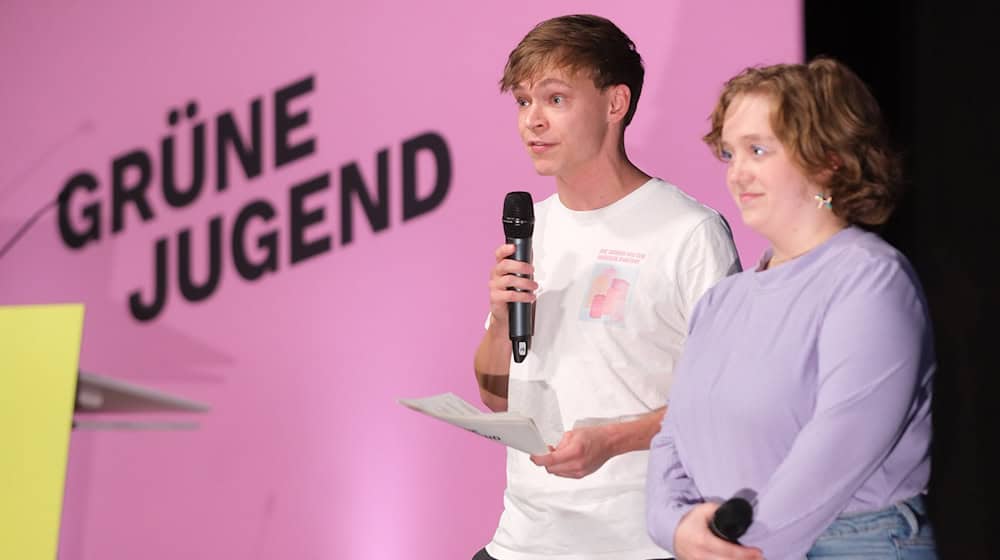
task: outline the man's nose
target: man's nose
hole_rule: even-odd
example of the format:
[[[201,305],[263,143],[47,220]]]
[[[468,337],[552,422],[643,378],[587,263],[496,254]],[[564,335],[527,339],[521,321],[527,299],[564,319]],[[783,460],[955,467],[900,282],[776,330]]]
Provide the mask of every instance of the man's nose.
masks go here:
[[[523,117],[524,117],[524,124],[526,128],[535,129],[544,127],[546,121],[544,113],[534,102],[525,109]]]

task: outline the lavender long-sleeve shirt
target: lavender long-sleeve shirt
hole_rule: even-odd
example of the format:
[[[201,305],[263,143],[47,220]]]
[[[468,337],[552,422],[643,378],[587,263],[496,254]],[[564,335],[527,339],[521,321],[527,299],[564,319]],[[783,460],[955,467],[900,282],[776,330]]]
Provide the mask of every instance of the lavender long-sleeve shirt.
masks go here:
[[[849,226],[807,254],[770,270],[745,272],[726,278],[702,297],[691,316],[689,337],[675,371],[675,381],[662,429],[652,442],[648,475],[648,526],[654,542],[672,551],[677,523],[694,505],[706,501],[722,501],[742,491],[755,492],[754,521],[740,543],[761,548],[768,560],[801,559],[824,529],[840,514],[880,509],[925,491],[929,473],[931,379],[936,365],[925,301],[917,278],[905,258],[877,236]]]

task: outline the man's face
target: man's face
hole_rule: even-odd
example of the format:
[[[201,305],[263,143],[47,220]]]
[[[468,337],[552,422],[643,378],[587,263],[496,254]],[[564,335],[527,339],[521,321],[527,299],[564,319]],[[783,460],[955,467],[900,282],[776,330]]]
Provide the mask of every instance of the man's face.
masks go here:
[[[535,79],[517,84],[512,91],[518,107],[518,126],[521,138],[539,174],[569,179],[595,162],[609,146],[615,147],[615,142],[608,142],[611,131],[609,117],[611,88],[602,92],[585,72],[569,73],[563,69],[552,68],[540,73]]]

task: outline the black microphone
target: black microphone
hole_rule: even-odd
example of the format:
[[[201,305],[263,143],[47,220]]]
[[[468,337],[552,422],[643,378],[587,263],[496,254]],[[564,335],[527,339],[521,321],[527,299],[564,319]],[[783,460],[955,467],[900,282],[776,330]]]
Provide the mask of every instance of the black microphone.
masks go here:
[[[732,543],[739,544],[738,540],[746,531],[752,523],[753,511],[751,504],[745,499],[740,497],[734,497],[723,503],[715,512],[708,526],[710,530],[715,536]]]
[[[519,261],[531,263],[532,257],[531,241],[534,225],[533,201],[530,193],[521,191],[507,193],[504,202],[502,220],[507,244],[513,244],[516,250],[509,258]],[[508,306],[509,320],[509,335],[512,345],[513,357],[516,363],[522,362],[530,348],[533,331],[531,304],[526,302],[509,302]]]

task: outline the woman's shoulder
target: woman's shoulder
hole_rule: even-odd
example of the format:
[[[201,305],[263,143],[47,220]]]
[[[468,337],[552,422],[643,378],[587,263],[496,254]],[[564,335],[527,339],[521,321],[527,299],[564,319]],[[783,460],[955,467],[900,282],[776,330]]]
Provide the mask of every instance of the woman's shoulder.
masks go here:
[[[830,278],[843,289],[870,291],[875,292],[887,289],[915,289],[922,293],[919,280],[912,265],[904,254],[873,232],[857,229],[831,256],[829,270]]]
[[[699,313],[711,308],[717,309],[728,301],[743,298],[751,288],[753,270],[744,270],[729,275],[722,278],[704,292],[695,305],[695,313]]]
[[[851,265],[847,267],[840,267],[846,271],[857,271],[875,269],[886,271],[894,269],[908,269],[912,268],[910,263],[906,256],[876,233],[853,227],[853,234],[846,239],[840,244],[839,251],[836,252],[835,259],[841,265]]]

